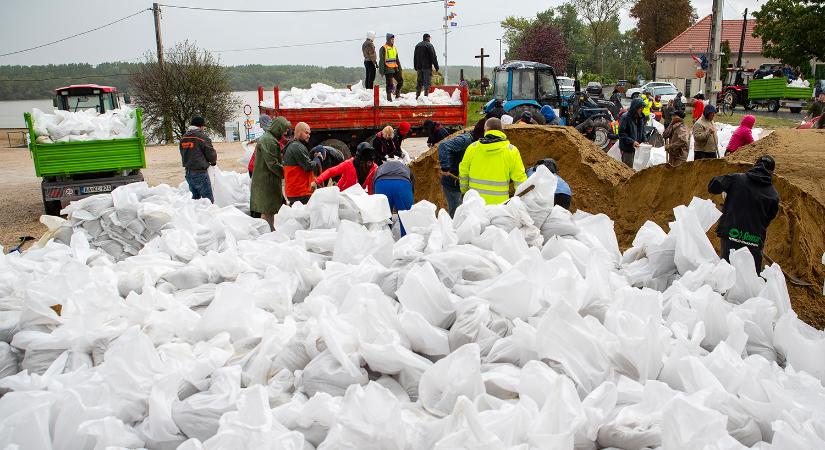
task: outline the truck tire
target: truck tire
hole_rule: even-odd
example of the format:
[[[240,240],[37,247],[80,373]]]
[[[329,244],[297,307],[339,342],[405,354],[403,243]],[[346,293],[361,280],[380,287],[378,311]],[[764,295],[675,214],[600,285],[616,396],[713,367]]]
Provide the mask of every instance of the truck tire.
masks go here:
[[[61,200],[51,200],[45,201],[44,199],[44,211],[46,215],[56,216],[60,216],[60,212],[62,208]]]
[[[344,156],[346,160],[352,157],[351,152],[348,145],[344,142],[340,140],[336,139],[329,139],[322,141],[320,145],[332,147],[338,149]]]
[[[800,107],[790,107],[790,112],[794,114],[798,114],[801,112],[802,108]]]
[[[600,119],[593,122],[595,137],[594,144],[602,150],[606,152],[608,151],[611,145],[611,142],[609,137],[612,132],[610,124],[606,119]]]
[[[778,100],[769,100],[767,104],[767,108],[769,112],[776,113],[780,109],[780,105]]]
[[[508,114],[513,117],[515,123],[517,121],[524,111],[528,111],[531,113],[533,118],[537,124],[542,125],[546,125],[546,119],[540,113],[539,109],[534,106],[530,105],[521,105],[510,110]]]

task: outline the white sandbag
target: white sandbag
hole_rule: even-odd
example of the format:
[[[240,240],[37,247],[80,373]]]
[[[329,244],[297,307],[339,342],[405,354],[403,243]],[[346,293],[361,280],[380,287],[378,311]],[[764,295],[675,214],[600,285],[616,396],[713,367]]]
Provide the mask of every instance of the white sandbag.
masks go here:
[[[636,149],[634,155],[633,168],[635,171],[639,171],[647,167],[649,162],[651,153],[652,145],[643,143],[639,145]]]
[[[818,330],[798,319],[796,313],[791,311],[781,316],[775,325],[774,338],[777,351],[784,356],[787,364],[791,365],[797,370],[804,370],[821,381],[825,382],[825,331]]]
[[[428,322],[434,326],[447,329],[455,318],[455,308],[449,294],[440,282],[431,264],[425,263],[411,269],[407,274],[402,285],[398,288],[397,295],[400,303],[407,309],[421,314]]]
[[[671,224],[672,233],[676,236],[676,244],[674,260],[679,273],[683,274],[696,269],[703,263],[716,263],[719,259],[705,232],[695,211],[687,208],[673,208],[676,215],[676,221]]]
[[[338,361],[329,351],[324,351],[310,361],[296,381],[297,387],[303,391],[306,395],[311,396],[318,392],[324,392],[332,395],[339,396],[344,394],[349,386],[353,384],[365,385],[368,381],[366,370],[359,369],[356,376],[352,376]]]
[[[725,416],[718,412],[695,403],[682,396],[673,399],[662,413],[662,448],[699,449],[711,448],[737,450],[745,448],[727,433]]]
[[[463,346],[437,362],[422,375],[419,387],[419,400],[425,409],[436,416],[443,417],[450,413],[461,395],[470,399],[474,399],[478,395],[485,392],[481,373],[480,360],[480,350],[477,344],[471,343]]]
[[[358,264],[370,255],[385,266],[390,266],[392,259],[393,240],[389,229],[373,232],[356,223],[344,220],[338,227],[338,236],[333,253],[333,261],[351,264]]]
[[[240,380],[241,376],[241,368],[237,365],[216,370],[212,375],[209,390],[195,394],[182,401],[173,402],[171,411],[174,422],[187,437],[194,438],[204,441],[213,436],[217,431],[220,417],[227,412],[235,409],[241,386]]]

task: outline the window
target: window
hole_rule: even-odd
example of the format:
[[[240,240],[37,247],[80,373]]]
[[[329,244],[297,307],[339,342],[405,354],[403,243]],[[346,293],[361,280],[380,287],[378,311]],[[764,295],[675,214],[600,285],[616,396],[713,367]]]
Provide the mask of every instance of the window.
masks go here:
[[[558,93],[557,88],[553,75],[549,72],[539,72],[539,87],[538,98],[553,98],[557,97]],[[574,80],[569,80],[569,87],[572,88]],[[559,80],[559,84],[562,84],[561,80]]]
[[[67,101],[68,110],[74,112],[89,109],[93,109],[99,112],[100,108],[100,100],[98,96],[94,95],[87,96],[68,96]]]
[[[104,93],[103,95],[102,93],[103,102],[103,106],[105,111],[109,111],[115,109],[114,101],[113,96],[116,94],[110,93]]]
[[[528,70],[521,70],[513,71],[512,99],[528,99],[530,100],[535,99],[535,71],[530,69]]]
[[[495,73],[494,85],[494,97],[503,100],[507,100],[508,92],[508,75],[509,75],[507,71],[499,71]]]

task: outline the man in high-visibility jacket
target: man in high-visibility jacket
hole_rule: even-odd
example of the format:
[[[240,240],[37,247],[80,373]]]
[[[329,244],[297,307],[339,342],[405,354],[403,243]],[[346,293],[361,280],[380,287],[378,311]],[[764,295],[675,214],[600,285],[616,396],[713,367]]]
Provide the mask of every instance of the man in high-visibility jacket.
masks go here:
[[[653,98],[653,94],[646,91],[642,94],[642,98],[644,102],[643,114],[645,118],[645,122],[646,124],[650,121],[651,109],[654,103]]]
[[[518,149],[508,141],[502,130],[502,123],[500,119],[490,118],[485,123],[485,136],[468,147],[459,166],[460,189],[463,195],[470,189],[476,190],[488,205],[500,204],[508,200],[510,191],[510,181],[517,187],[527,179],[524,166]]]
[[[388,101],[392,101],[392,93],[395,92],[395,99],[399,98],[401,89],[403,85],[403,80],[402,71],[397,50],[394,45],[395,36],[389,32],[386,36],[386,44],[379,49],[379,72],[386,78],[386,93]]]

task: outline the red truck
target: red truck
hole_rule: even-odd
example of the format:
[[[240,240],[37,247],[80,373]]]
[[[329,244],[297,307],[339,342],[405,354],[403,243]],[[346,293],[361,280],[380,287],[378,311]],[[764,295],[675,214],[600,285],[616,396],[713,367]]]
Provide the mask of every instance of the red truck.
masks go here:
[[[373,90],[373,105],[369,107],[333,107],[282,109],[279,104],[280,92],[278,87],[274,87],[274,107],[260,106],[264,99],[264,88],[258,86],[259,112],[274,117],[283,116],[293,124],[304,122],[310,125],[312,131],[310,146],[322,145],[335,147],[342,151],[346,150],[345,156],[349,156],[349,150],[355,148],[358,143],[368,140],[387,125],[397,127],[400,122],[410,122],[413,136],[421,134],[424,121],[428,119],[439,122],[446,127],[456,129],[465,127],[467,120],[468,93],[466,89],[458,86],[433,86],[430,90],[441,89],[452,95],[456,89],[461,89],[461,105],[380,106],[379,87],[375,86]]]

